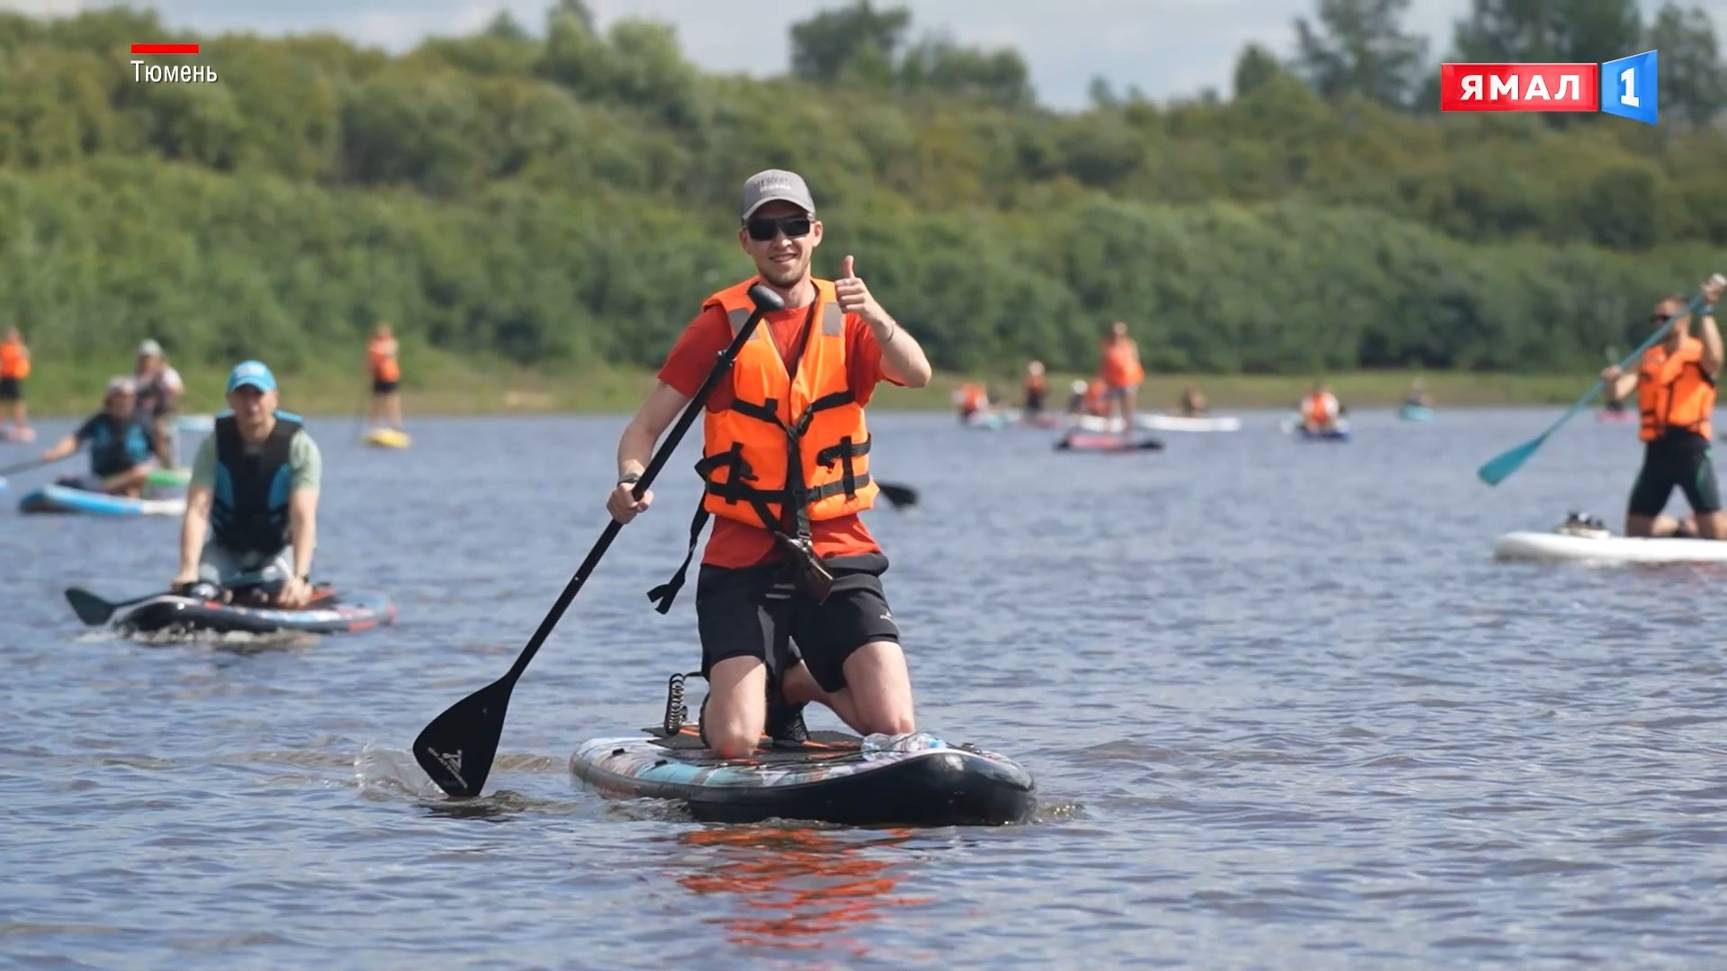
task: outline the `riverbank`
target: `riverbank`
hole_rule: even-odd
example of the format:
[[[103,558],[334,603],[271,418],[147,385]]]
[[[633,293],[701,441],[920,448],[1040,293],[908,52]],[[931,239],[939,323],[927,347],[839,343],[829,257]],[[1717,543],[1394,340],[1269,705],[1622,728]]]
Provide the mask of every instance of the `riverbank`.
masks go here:
[[[408,415],[519,413],[616,413],[631,411],[654,381],[646,369],[596,366],[554,372],[529,369],[494,361],[477,362],[435,352],[416,352],[405,360],[404,409]],[[1438,407],[1567,404],[1583,391],[1592,374],[1520,375],[1425,371],[1420,375]],[[1312,384],[1306,375],[1240,375],[1153,374],[1142,388],[1140,406],[1148,410],[1172,409],[1183,387],[1197,385],[1217,410],[1293,406]],[[127,369],[126,360],[72,365],[41,359],[25,390],[32,414],[44,417],[82,415],[96,408],[107,376]],[[354,370],[314,364],[302,367],[284,366],[278,370],[285,408],[319,416],[363,414],[368,398],[366,379]],[[1416,371],[1361,371],[1328,376],[1332,389],[1349,408],[1391,407],[1403,401]],[[951,395],[967,376],[943,373],[927,389],[882,388],[875,405],[890,410],[945,410],[951,407]],[[225,369],[195,365],[180,368],[188,386],[185,413],[220,410]],[[993,396],[1008,404],[1018,403],[1018,379],[1004,376],[988,379]],[[1074,375],[1051,375],[1051,406],[1061,408]]]

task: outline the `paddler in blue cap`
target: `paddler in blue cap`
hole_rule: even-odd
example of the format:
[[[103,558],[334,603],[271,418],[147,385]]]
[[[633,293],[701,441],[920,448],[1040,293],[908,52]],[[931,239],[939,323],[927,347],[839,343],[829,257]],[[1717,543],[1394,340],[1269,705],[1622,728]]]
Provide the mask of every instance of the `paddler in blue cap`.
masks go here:
[[[227,380],[226,400],[230,410],[217,417],[213,432],[203,440],[194,460],[181,534],[179,569],[172,588],[201,598],[231,600],[237,593],[246,599],[292,609],[306,605],[312,596],[309,574],[316,543],[316,515],[321,476],[321,455],[299,416],[278,411],[278,388],[272,373],[264,363],[252,359],[235,366]]]

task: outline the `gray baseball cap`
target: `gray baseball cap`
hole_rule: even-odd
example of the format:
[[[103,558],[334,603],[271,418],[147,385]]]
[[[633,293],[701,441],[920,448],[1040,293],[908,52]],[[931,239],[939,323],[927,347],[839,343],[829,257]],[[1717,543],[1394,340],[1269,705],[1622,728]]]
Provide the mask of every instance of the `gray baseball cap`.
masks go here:
[[[803,178],[797,174],[786,170],[767,169],[750,176],[743,185],[740,219],[747,220],[761,207],[769,202],[778,200],[791,202],[813,215],[815,208],[812,197]]]

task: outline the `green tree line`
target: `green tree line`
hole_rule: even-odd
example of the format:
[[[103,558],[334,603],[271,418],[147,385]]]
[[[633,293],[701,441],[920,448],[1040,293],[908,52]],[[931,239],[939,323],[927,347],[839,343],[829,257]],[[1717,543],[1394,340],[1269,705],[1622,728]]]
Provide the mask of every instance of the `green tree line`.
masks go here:
[[[792,26],[792,72],[765,80],[705,74],[686,61],[669,27],[625,20],[602,32],[579,0],[560,0],[536,32],[502,16],[477,35],[432,39],[397,57],[329,36],[196,38],[167,28],[150,13],[112,8],[54,20],[0,13],[0,276],[6,318],[26,328],[40,359],[84,360],[153,334],[182,359],[213,363],[257,353],[296,367],[343,355],[377,319],[390,319],[409,341],[558,370],[595,362],[653,366],[705,294],[749,270],[733,239],[739,182],[762,166],[794,167],[809,178],[829,232],[817,269],[833,276],[843,253],[947,370],[991,370],[1037,355],[1059,368],[1088,368],[1106,321],[1129,320],[1156,369],[1267,373],[1370,367],[1548,370],[1598,365],[1602,346],[1633,341],[1657,292],[1694,285],[1727,248],[1726,138],[1702,113],[1654,128],[1609,118],[1553,124],[1537,116],[1440,116],[1411,102],[1426,48],[1402,33],[1399,0],[1324,0],[1296,27],[1297,57],[1285,64],[1258,47],[1243,50],[1231,99],[1203,95],[1163,105],[1095,83],[1091,109],[1064,113],[1038,107],[1021,55],[912,36],[908,11],[861,2]],[[150,39],[202,40],[216,84],[135,83],[127,45]],[[1671,7],[1646,24],[1678,30],[1701,90],[1720,61],[1707,17]],[[1476,0],[1475,19],[1555,5]]]

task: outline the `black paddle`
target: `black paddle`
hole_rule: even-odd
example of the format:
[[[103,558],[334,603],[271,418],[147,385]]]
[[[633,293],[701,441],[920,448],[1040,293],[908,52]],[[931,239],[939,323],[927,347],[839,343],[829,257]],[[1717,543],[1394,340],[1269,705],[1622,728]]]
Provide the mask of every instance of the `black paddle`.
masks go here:
[[[902,508],[917,505],[919,498],[917,491],[909,486],[878,481],[877,485],[881,495],[885,498],[896,508]]]
[[[506,675],[453,705],[426,726],[412,744],[412,751],[418,763],[446,794],[460,798],[478,795],[492,768],[512,689],[623,526],[614,519],[609,523]],[[718,357],[712,371],[687,405],[631,491],[638,499],[645,493],[701,410],[712,390],[728,372],[765,312],[783,309],[783,298],[760,282],[748,290],[755,307],[731,343]]]
[[[65,590],[64,595],[81,621],[90,626],[96,626],[106,623],[118,609],[138,604],[164,594],[160,592],[120,602],[109,602],[82,588],[74,587]]]

